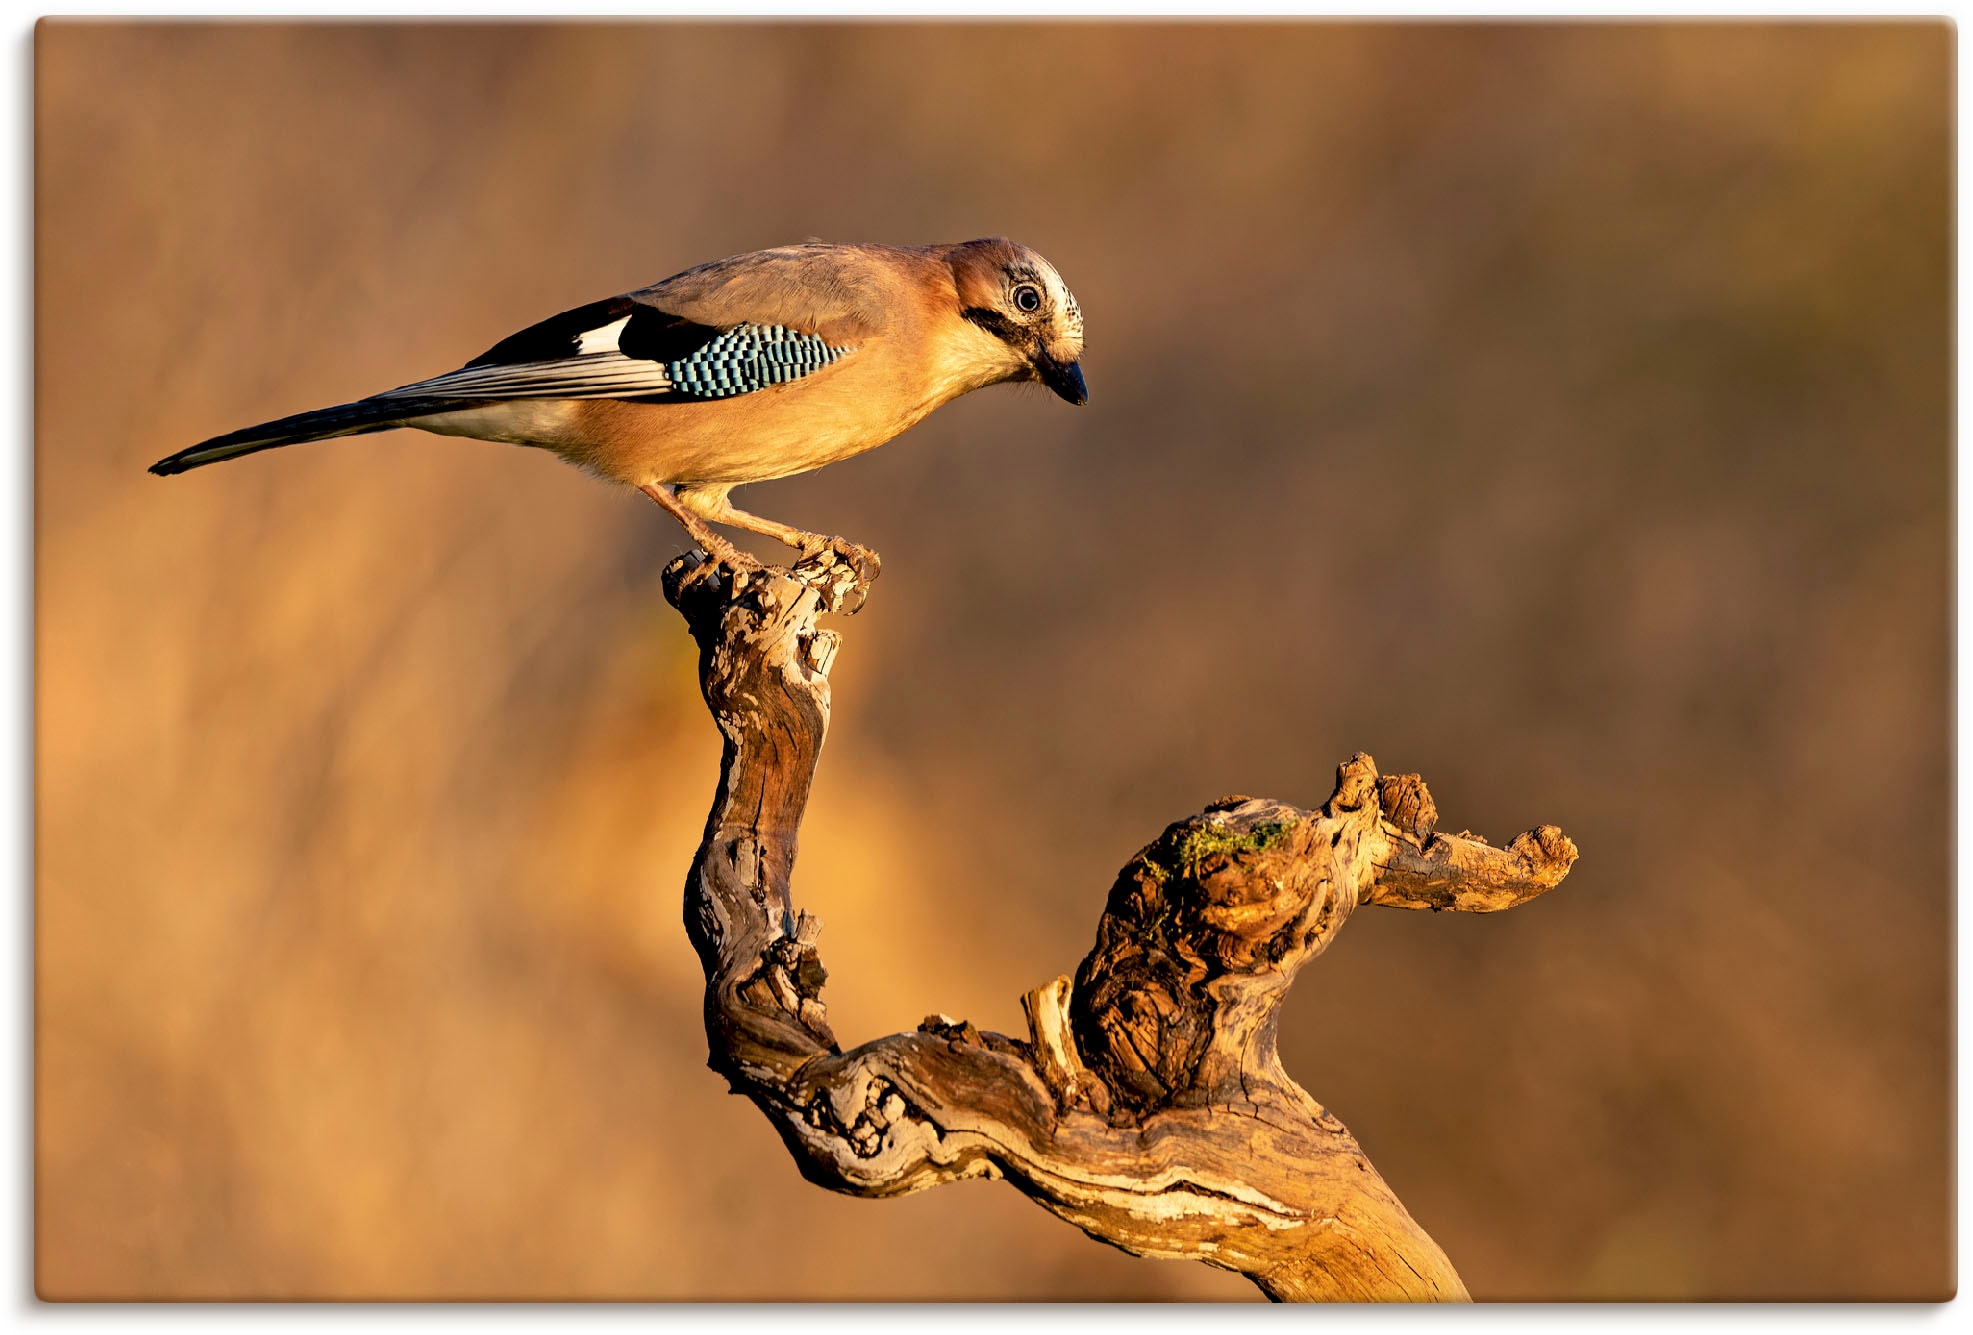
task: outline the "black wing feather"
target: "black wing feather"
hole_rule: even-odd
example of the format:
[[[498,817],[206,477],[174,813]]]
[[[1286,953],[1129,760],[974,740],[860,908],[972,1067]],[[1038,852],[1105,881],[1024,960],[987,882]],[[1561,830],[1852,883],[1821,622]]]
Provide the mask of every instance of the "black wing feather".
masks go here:
[[[629,317],[618,337],[618,350],[627,357],[667,363],[690,356],[726,330],[678,317],[623,295],[594,302],[558,314],[505,338],[484,353],[465,364],[466,368],[488,365],[554,361],[579,355],[583,335]]]
[[[555,360],[577,355],[582,335],[633,313],[638,304],[629,296],[614,296],[566,311],[539,322],[501,340],[486,352],[466,363],[467,367],[494,364]]]
[[[668,363],[686,359],[726,331],[640,304],[618,337],[618,348],[625,356]]]

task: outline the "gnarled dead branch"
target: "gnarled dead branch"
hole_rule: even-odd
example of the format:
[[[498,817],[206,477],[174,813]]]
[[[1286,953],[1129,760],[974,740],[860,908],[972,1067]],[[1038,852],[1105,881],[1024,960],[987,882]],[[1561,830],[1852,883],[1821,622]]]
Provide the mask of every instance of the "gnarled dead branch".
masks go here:
[[[825,553],[793,568],[736,572],[689,554],[666,570],[666,591],[699,642],[702,692],[725,739],[718,790],[686,887],[685,924],[705,969],[710,1064],[770,1117],[806,1178],[829,1189],[867,1197],[900,1195],[965,1177],[1001,1177],[1092,1236],[1140,1256],[1196,1259],[1247,1275],[1274,1300],[1462,1300],[1467,1294],[1452,1265],[1371,1166],[1345,1127],[1285,1074],[1275,1050],[1279,1008],[1298,969],[1324,949],[1359,903],[1485,912],[1516,905],[1558,884],[1577,855],[1558,829],[1540,826],[1500,850],[1469,834],[1439,835],[1431,796],[1417,775],[1382,776],[1361,752],[1340,767],[1335,792],[1316,810],[1235,795],[1171,826],[1126,864],[1110,892],[1093,949],[1077,970],[1027,994],[1028,1036],[995,1035],[945,1016],[843,1052],[826,1022],[817,920],[794,906],[789,889],[798,829],[830,713],[828,673],[839,639],[814,621],[860,591],[851,573]]]

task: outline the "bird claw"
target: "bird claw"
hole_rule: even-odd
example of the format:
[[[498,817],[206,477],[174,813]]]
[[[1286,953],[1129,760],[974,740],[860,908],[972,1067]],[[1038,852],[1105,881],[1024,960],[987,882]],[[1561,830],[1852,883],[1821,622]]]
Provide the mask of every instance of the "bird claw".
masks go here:
[[[709,563],[724,567],[735,576],[756,574],[766,568],[766,563],[744,552],[728,543],[721,543],[717,550],[708,550]]]
[[[702,585],[710,585],[716,589],[722,586],[734,595],[746,588],[767,566],[757,559],[728,545],[722,544],[721,550],[710,551],[703,545],[673,558],[662,573],[667,599],[676,607],[680,597]]]
[[[800,555],[787,572],[816,592],[824,610],[852,614],[861,608],[882,565],[877,553],[841,538],[818,538],[798,548]],[[730,547],[718,551],[694,550],[675,558],[663,571],[667,599],[677,606],[680,597],[704,585],[727,590],[727,596],[738,595],[768,569],[778,569]]]
[[[667,564],[662,573],[662,583],[666,599],[674,606],[680,606],[682,597],[696,596],[701,588],[709,587],[716,591],[720,586],[721,563],[702,551],[692,550],[678,555]],[[728,571],[727,578],[730,583],[732,572]]]
[[[791,571],[819,592],[826,610],[853,614],[864,605],[871,585],[881,572],[881,560],[876,552],[840,537],[818,538],[799,547],[800,555]]]

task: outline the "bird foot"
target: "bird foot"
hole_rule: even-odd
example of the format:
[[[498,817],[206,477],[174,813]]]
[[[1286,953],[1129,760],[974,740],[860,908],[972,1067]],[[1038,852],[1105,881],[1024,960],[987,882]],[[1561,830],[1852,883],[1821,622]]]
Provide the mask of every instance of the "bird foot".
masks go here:
[[[737,560],[701,549],[686,551],[669,562],[662,573],[667,600],[677,607],[682,597],[704,585],[716,592],[722,584],[732,592],[745,587],[754,574],[764,568],[760,562],[736,553]]]
[[[842,538],[813,535],[812,540],[793,545],[800,555],[786,571],[816,592],[825,611],[853,614],[866,602],[870,586],[880,572],[882,563],[876,552]],[[706,581],[725,585],[736,593],[773,567],[715,537],[709,542],[698,535],[700,550],[677,557],[665,570],[668,597],[676,604],[679,594]]]
[[[826,610],[852,614],[861,609],[867,599],[869,588],[881,571],[881,560],[876,552],[842,538],[812,535],[812,539],[797,546],[800,556],[791,568],[793,574],[818,591]]]

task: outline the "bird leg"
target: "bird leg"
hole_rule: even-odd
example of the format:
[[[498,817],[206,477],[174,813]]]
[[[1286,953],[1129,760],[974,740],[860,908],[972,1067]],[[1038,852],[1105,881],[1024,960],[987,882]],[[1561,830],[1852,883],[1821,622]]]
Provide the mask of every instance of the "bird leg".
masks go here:
[[[798,552],[803,560],[829,552],[856,575],[859,584],[868,586],[881,572],[881,560],[876,552],[838,536],[827,536],[803,530],[738,509],[729,500],[729,487],[690,488],[681,487],[669,498],[704,521],[724,524],[772,537]]]
[[[741,551],[711,529],[705,519],[684,503],[684,492],[676,493],[661,484],[641,484],[640,489],[682,525],[690,537],[714,559],[735,571],[759,569],[762,563]]]

